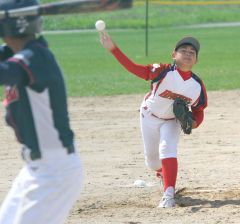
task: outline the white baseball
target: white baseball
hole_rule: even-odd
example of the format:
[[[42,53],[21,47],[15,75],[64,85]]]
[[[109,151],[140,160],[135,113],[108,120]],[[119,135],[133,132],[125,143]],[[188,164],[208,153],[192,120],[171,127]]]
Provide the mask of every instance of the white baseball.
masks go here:
[[[134,186],[137,187],[142,187],[140,188],[145,187],[146,187],[146,182],[143,180],[137,180],[134,182]]]
[[[104,21],[102,20],[98,20],[97,22],[96,20],[95,26],[98,32],[99,31],[103,31],[106,27],[106,25]]]

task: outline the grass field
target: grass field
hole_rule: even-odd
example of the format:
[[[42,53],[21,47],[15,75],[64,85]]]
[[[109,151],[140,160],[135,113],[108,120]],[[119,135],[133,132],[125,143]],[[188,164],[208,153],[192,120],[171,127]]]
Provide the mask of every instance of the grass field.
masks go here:
[[[177,40],[185,35],[191,35],[196,36],[201,41],[202,47],[199,58],[199,63],[195,66],[194,70],[203,80],[208,90],[229,89],[235,89],[240,87],[240,73],[238,67],[238,59],[240,51],[240,27],[188,29],[187,28],[181,29],[175,28],[181,25],[188,25],[208,23],[231,22],[240,21],[240,4],[212,5],[160,5],[158,0],[149,0],[149,56],[145,58],[145,1],[134,1],[134,7],[130,9],[110,12],[94,13],[89,13],[66,16],[53,16],[45,17],[44,22],[44,30],[94,29],[95,21],[100,18],[105,20],[110,33],[113,38],[125,53],[137,63],[144,64],[159,62],[171,63],[171,52]],[[56,35],[47,35],[50,45],[63,68],[68,86],[68,89],[71,96],[84,96],[125,94],[142,93],[148,91],[149,87],[149,83],[139,79],[128,73],[124,70],[106,50],[102,48],[99,42],[97,32],[87,32]],[[56,0],[41,0],[41,3],[53,2]],[[200,2],[209,2],[208,0],[204,0]],[[179,4],[179,0],[173,1]]]
[[[240,4],[232,5],[204,5],[200,6],[192,5],[159,5],[160,0],[149,0],[149,56],[145,57],[145,10],[144,1],[134,1],[134,7],[130,9],[111,12],[93,13],[82,14],[66,16],[52,16],[44,18],[44,30],[93,29],[96,20],[101,18],[105,20],[110,34],[123,51],[137,63],[146,64],[160,62],[167,63],[171,63],[171,52],[176,42],[183,36],[188,35],[192,35],[196,37],[200,40],[202,46],[199,58],[199,63],[194,67],[193,71],[199,75],[203,80],[208,90],[220,90],[240,88],[240,72],[238,68],[238,64],[240,52],[240,27],[210,28],[176,28],[180,25],[187,25],[220,22],[232,22],[240,21]],[[61,34],[55,35],[45,34],[48,40],[51,48],[55,54],[65,74],[68,89],[70,96],[84,96],[109,95],[143,93],[149,90],[149,83],[135,77],[124,70],[108,52],[104,49],[100,45],[97,33],[93,30],[76,33]],[[55,2],[57,0],[41,0],[40,3]]]
[[[154,28],[158,28],[169,27],[179,25],[220,22],[229,22],[240,21],[240,4],[234,5],[200,5],[202,6],[194,5],[159,5],[157,1],[153,1],[149,0],[149,27]],[[130,28],[140,29],[145,27],[145,16],[146,8],[144,4],[138,4],[132,8],[125,10],[121,10],[109,12],[93,13],[85,13],[65,16],[53,16],[45,17],[45,30],[51,30],[82,29],[90,29],[94,28],[94,22],[100,18],[106,21],[109,29]],[[143,3],[145,1],[134,1]]]
[[[137,63],[144,64],[160,62],[171,63],[171,52],[177,40],[183,36],[188,35],[196,36],[200,40],[202,47],[200,52],[198,64],[194,67],[193,71],[199,75],[203,80],[208,90],[216,90],[235,89],[240,87],[240,72],[238,67],[240,48],[240,38],[239,40],[240,27],[229,27],[225,28],[178,29],[174,28],[151,29],[149,35],[149,56],[145,57],[145,41],[144,30],[129,30],[109,31],[113,39],[126,54]],[[149,88],[149,83],[130,74],[121,67],[111,55],[101,46],[96,32],[83,32],[81,33],[76,33],[56,35],[47,35],[50,45],[63,69],[68,86],[69,94],[75,96],[113,95],[122,94],[145,93]]]

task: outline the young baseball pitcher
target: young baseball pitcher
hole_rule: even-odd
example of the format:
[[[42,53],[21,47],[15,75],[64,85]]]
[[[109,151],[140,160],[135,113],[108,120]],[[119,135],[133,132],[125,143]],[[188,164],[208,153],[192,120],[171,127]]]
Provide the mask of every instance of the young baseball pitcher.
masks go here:
[[[0,36],[3,40],[6,43],[0,47],[0,84],[5,86],[6,97],[4,103],[6,110],[6,121],[8,125],[12,127],[18,140],[22,145],[22,157],[24,161],[24,166],[14,181],[11,189],[1,205],[0,212],[0,224],[63,224],[68,214],[74,203],[78,199],[82,186],[82,165],[74,143],[74,134],[69,125],[69,118],[67,106],[67,100],[64,81],[61,71],[43,36],[39,35],[41,31],[42,18],[39,16],[14,17],[0,18]],[[0,0],[0,11],[32,6],[38,5],[38,0]]]
[[[105,32],[100,32],[100,40],[103,47],[110,51],[120,64],[124,66],[127,70],[140,78],[151,81],[151,88],[150,92],[146,94],[141,105],[140,112],[140,117],[141,129],[144,146],[145,163],[147,167],[155,171],[157,175],[163,179],[163,187],[164,193],[158,207],[164,208],[175,207],[176,203],[174,197],[178,169],[177,156],[177,146],[182,128],[185,134],[190,134],[192,129],[199,127],[203,120],[204,116],[204,110],[207,105],[207,97],[204,85],[200,78],[192,72],[192,67],[197,63],[200,46],[198,40],[192,37],[185,37],[176,44],[172,53],[173,64],[158,64],[142,65],[136,64],[125,55],[111,39],[109,35]]]

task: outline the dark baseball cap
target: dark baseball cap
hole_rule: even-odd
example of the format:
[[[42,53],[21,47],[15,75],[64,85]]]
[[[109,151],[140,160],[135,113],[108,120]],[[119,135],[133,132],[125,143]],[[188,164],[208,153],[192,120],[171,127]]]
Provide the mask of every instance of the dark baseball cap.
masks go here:
[[[200,49],[200,44],[198,40],[193,37],[185,37],[178,42],[177,43],[175,47],[175,51],[176,50],[181,46],[184,45],[188,45],[186,44],[190,45],[195,48],[197,55]]]

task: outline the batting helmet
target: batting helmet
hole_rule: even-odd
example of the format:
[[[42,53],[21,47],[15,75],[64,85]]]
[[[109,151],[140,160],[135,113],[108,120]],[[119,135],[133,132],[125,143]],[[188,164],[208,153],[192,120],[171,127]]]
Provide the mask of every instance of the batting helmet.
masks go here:
[[[37,5],[39,4],[37,0],[0,0],[0,15],[5,15],[4,17],[0,18],[0,37],[21,37],[37,33],[40,33],[42,28],[42,18],[39,16],[28,16],[10,17],[8,11],[11,10],[26,7]]]

